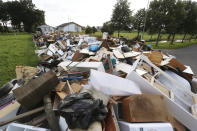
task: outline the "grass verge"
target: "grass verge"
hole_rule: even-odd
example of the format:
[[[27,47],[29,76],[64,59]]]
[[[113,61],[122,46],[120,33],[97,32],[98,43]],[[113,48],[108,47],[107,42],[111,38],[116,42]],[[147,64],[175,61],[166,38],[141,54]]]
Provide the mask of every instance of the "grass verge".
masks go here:
[[[137,36],[137,32],[129,32],[131,33],[127,32],[120,32],[120,36],[121,36],[131,39],[135,38]],[[144,37],[143,39],[147,41],[156,41],[157,37],[157,34],[153,34],[151,39],[151,35],[147,33],[144,33]],[[179,40],[183,38],[184,34],[176,34],[175,36],[175,40]],[[161,34],[161,40],[166,40],[168,39],[168,35],[170,34]],[[102,32],[97,32],[93,34],[90,35],[93,36],[97,37],[101,36],[100,37],[102,36]],[[113,37],[118,37],[118,33],[116,32],[114,32]],[[186,35],[186,38],[184,39],[188,39],[192,36],[189,35]],[[139,34],[142,35],[142,34],[143,33]]]
[[[147,44],[152,45],[150,46],[154,49],[175,49],[182,48],[192,45],[197,44],[197,40],[191,40],[190,42],[188,41],[182,42],[184,43],[178,42],[174,42],[173,46],[172,44],[171,46],[170,42],[164,43],[159,43],[157,47],[155,46],[155,42],[150,42],[152,43],[147,42]]]
[[[170,42],[162,43],[160,42],[156,48],[155,43],[156,42],[147,42],[147,44],[149,44],[153,47],[151,48],[158,49],[175,49],[182,48],[195,44],[197,44],[197,40],[191,40],[190,42],[188,41],[182,42],[184,43],[178,42],[174,42],[173,46],[172,44],[171,46]],[[131,39],[137,36],[137,32],[132,32],[130,33],[126,32],[122,32],[121,31],[120,36],[123,36],[127,38]],[[144,36],[144,40],[149,41],[150,41],[151,35],[147,33],[145,33]],[[183,34],[176,34],[175,36],[175,40],[181,40],[183,38]],[[161,40],[167,40],[168,36],[168,34],[161,34]],[[102,32],[97,32],[93,34],[90,35],[93,36],[97,37],[102,36]],[[153,34],[151,39],[152,41],[156,41],[157,37],[157,34]],[[118,33],[116,31],[113,35],[113,37],[118,37]],[[185,39],[191,39],[189,38],[192,36],[188,35],[187,34]]]
[[[15,67],[18,65],[31,66],[37,66],[38,62],[38,57],[35,55],[34,50],[35,49],[34,44],[32,40],[32,36],[31,34],[23,33],[21,34],[16,34],[18,35],[12,34],[1,34],[0,37],[0,87],[7,82],[16,77],[15,71]]]

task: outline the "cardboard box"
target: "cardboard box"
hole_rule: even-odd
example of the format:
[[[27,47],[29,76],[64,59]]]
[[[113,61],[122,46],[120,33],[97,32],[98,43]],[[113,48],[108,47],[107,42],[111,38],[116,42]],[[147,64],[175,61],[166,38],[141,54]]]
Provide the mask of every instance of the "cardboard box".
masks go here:
[[[168,120],[168,112],[165,105],[164,101],[164,97],[161,95],[143,94],[141,95],[133,95],[124,99],[123,99],[122,103],[123,119],[124,121],[131,122],[164,122]]]

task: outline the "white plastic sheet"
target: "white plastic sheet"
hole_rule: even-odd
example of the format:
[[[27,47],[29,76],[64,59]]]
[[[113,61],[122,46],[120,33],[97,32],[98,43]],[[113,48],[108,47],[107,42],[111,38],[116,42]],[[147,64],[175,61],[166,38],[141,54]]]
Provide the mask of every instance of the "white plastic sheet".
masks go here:
[[[65,62],[61,62],[58,66],[60,66],[65,69],[66,69],[69,64],[69,67],[71,67],[75,66],[79,68],[84,68],[95,69],[99,71],[105,72],[105,70],[103,66],[102,62],[79,62],[81,63],[77,62],[72,62],[71,64],[71,61],[63,61]]]
[[[170,90],[173,90],[173,92],[175,96],[175,98],[174,98],[176,103],[177,103],[183,107],[188,111],[190,111],[190,109],[187,105],[189,105],[189,106],[193,105],[193,101],[191,96],[184,94],[186,93],[182,90],[177,90],[177,88],[179,88],[176,84],[169,80],[164,76],[161,74],[158,78],[157,80],[163,84],[163,86],[164,84],[166,88]],[[191,87],[188,81],[174,73],[174,72],[169,71],[165,71],[165,73],[166,73],[170,76],[176,80],[181,84],[187,88],[187,89],[191,91]],[[186,104],[180,101],[179,98],[183,99],[187,102],[185,103],[188,103],[186,106]]]
[[[22,124],[15,123],[11,123],[11,125],[10,123],[6,130],[7,131],[51,131],[49,129],[41,128],[33,126],[26,125]]]
[[[139,87],[135,82],[113,75],[102,72],[97,71],[95,70],[91,70],[90,77],[90,84],[95,88],[98,90],[102,91],[104,94],[112,96],[128,96],[134,94],[141,94],[141,92]]]

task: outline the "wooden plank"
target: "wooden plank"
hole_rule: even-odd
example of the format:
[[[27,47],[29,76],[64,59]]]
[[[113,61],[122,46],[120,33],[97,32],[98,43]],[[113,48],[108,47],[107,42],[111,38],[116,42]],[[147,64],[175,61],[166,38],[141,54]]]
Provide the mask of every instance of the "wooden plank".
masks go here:
[[[60,91],[62,92],[56,92],[57,95],[62,99],[64,99],[68,94],[66,92]]]
[[[153,85],[155,87],[161,91],[166,95],[169,97],[170,97],[170,93],[165,87],[160,84],[156,82],[154,82]]]
[[[154,64],[156,65],[160,65],[162,61],[163,57],[162,53],[158,51],[150,51],[152,52],[144,53],[142,54],[146,56],[147,56],[150,61]]]
[[[41,107],[37,108],[33,110],[27,112],[16,116],[5,121],[0,122],[0,127],[7,124],[20,119],[31,115],[42,111],[44,110],[44,107]]]
[[[4,118],[6,116],[13,111],[17,109],[17,111],[20,106],[20,105],[17,101],[13,101],[15,102],[11,103],[2,109],[0,111],[0,119]]]
[[[32,109],[34,107],[40,102],[41,102],[43,97],[47,94],[53,89],[56,87],[59,82],[59,81],[55,73],[51,71],[44,73],[39,77],[38,77],[35,79],[33,79],[26,84],[22,87],[16,88],[18,89],[13,90],[14,95],[19,103],[24,106],[28,109]]]
[[[124,59],[124,57],[122,53],[117,50],[113,50],[114,55],[119,59]]]
[[[104,40],[101,45],[100,47],[103,47],[107,49],[108,50],[110,50],[110,48],[106,40]]]
[[[174,58],[172,59],[171,59],[167,65],[168,66],[176,70],[177,70],[177,66],[181,71],[183,71],[187,68],[186,67]]]
[[[75,52],[75,53],[73,57],[72,56],[72,61],[81,61],[84,57],[85,55],[79,52],[81,51],[78,50],[76,51]]]
[[[51,97],[48,93],[48,95],[44,96],[43,100],[44,102],[44,108],[46,116],[46,117],[48,124],[49,127],[51,131],[60,131],[60,127],[59,124],[58,120],[59,121],[55,114],[55,113],[52,109],[52,102]]]
[[[107,56],[109,68],[109,72],[111,75],[113,71],[113,67],[109,53]]]
[[[66,82],[61,82],[56,86],[55,90],[59,92],[61,92],[65,86],[66,84]]]
[[[193,96],[192,98],[194,103],[195,104],[191,106],[191,111],[193,115],[197,118],[197,105],[196,107],[197,103],[197,98]]]
[[[24,66],[16,66],[16,76],[18,80],[21,79],[32,79],[36,74],[36,73],[40,70],[34,67]]]
[[[125,73],[129,73],[131,70],[132,66],[128,64],[124,63],[120,63],[122,62],[118,63],[117,63],[115,67],[116,71],[121,71]]]
[[[168,116],[169,121],[172,125],[175,130],[176,131],[185,131],[185,127],[177,120],[171,116],[169,114],[169,118]]]
[[[118,124],[116,119],[115,121],[115,117],[112,111],[113,108],[111,104],[109,104],[108,109],[109,109],[108,112],[107,116],[105,120],[105,130],[108,131],[119,131],[119,129]]]
[[[70,85],[72,86],[71,87],[74,93],[80,92],[82,88],[83,90],[83,88],[80,84],[74,83]]]
[[[157,65],[160,65],[163,58],[163,56],[161,52],[159,51],[151,51],[151,54],[149,58],[151,62]]]

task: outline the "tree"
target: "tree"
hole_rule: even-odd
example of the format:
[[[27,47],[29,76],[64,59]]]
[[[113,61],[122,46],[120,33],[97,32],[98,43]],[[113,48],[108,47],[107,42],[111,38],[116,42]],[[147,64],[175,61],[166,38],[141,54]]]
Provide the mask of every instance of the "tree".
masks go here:
[[[118,30],[118,36],[119,38],[119,34],[121,30],[129,30],[131,26],[131,18],[130,18],[132,14],[131,9],[130,11],[129,5],[130,3],[126,0],[117,0],[117,2],[114,7],[112,16],[111,21],[113,27],[117,32]]]
[[[89,26],[87,26],[85,32],[87,34],[91,34],[93,31],[91,27]]]
[[[92,28],[92,33],[98,32],[97,31],[97,30],[94,25]]]
[[[36,8],[34,4],[33,5],[32,0],[24,0],[14,1],[2,2],[2,0],[0,0],[0,21],[4,24],[2,25],[7,27],[7,21],[9,21],[10,20],[13,27],[13,28],[21,30],[21,25],[23,22],[25,29],[25,31],[29,32],[33,32],[37,26],[44,24],[45,24],[45,18],[44,11],[37,9]]]
[[[20,0],[20,2],[22,5],[24,9],[33,9],[31,10],[35,9],[35,5],[33,4],[32,0]]]
[[[145,15],[146,11],[145,13],[145,8],[138,10],[136,14],[134,16],[133,26],[135,30],[136,29],[138,32],[138,36],[136,37],[140,37],[139,36],[140,31],[142,31],[144,26],[145,19]]]
[[[149,10],[147,13],[146,24],[146,28],[147,32],[151,35],[150,40],[152,40],[152,35],[156,33],[157,33],[158,29],[157,28],[154,24],[152,18],[151,13]]]
[[[171,44],[173,44],[176,32],[177,33],[182,33],[183,29],[183,25],[186,18],[186,12],[184,8],[185,7],[184,3],[180,0],[178,1],[177,2],[174,9],[174,16],[175,20],[173,21],[174,25],[174,30],[173,37],[171,41]]]
[[[161,31],[163,29],[167,29],[174,30],[176,27],[176,25],[172,23],[175,21],[176,21],[173,15],[174,15],[174,13],[173,11],[175,7],[175,0],[153,0],[155,1],[151,1],[150,6],[148,13],[150,18],[148,20],[152,22],[151,27],[153,27],[158,33],[156,43],[156,45],[157,47],[160,39]],[[175,34],[174,35],[175,37]]]
[[[3,32],[8,31],[7,24],[8,19],[9,21],[9,16],[7,10],[7,4],[0,0],[0,13],[1,11],[0,16],[0,22],[2,22],[1,26],[2,25],[1,29],[2,27],[1,31],[5,31]]]
[[[27,14],[26,12],[25,16],[23,20],[24,26],[25,31],[29,32],[33,32],[37,26],[44,24],[45,24],[44,13],[45,12],[37,9],[30,10],[32,9],[28,9],[26,10]],[[30,15],[31,17],[28,16]]]
[[[177,18],[175,17],[179,14],[176,14],[177,9],[176,8],[176,1],[174,0],[163,0],[163,7],[165,11],[166,12],[163,20],[164,20],[164,28],[167,33],[169,33],[168,41],[170,38],[172,34],[172,39],[171,44],[173,44],[176,32],[177,32],[178,25],[177,20],[178,16]]]
[[[11,23],[15,29],[19,29],[21,28],[20,24],[21,25],[22,20],[24,16],[24,8],[23,8],[21,3],[18,1],[8,1],[7,3],[6,1],[8,14],[9,15],[11,22]]]
[[[184,1],[186,14],[186,19],[184,20],[183,27],[184,36],[182,42],[184,41],[186,35],[189,34],[192,36],[196,33],[197,27],[197,4],[196,2],[188,1]],[[190,39],[191,41],[191,38]]]
[[[45,18],[44,11],[37,9],[35,9],[35,5],[32,2],[32,0],[20,0],[21,5],[25,12],[24,11],[24,16],[22,20],[22,21],[24,24],[25,31],[30,32],[34,32],[36,27],[40,25],[45,24]]]
[[[109,35],[112,35],[114,32],[113,27],[111,23],[111,21],[107,21],[109,22],[105,22],[102,27],[101,30],[102,34],[104,32],[108,32]]]
[[[151,20],[152,24],[151,26],[155,28],[158,33],[158,36],[156,42],[156,46],[158,46],[158,42],[159,40],[162,27],[163,23],[162,18],[164,14],[162,8],[162,1],[160,0],[159,1],[155,0],[151,2],[150,1],[150,5],[149,12],[148,12],[150,17],[149,19]]]

